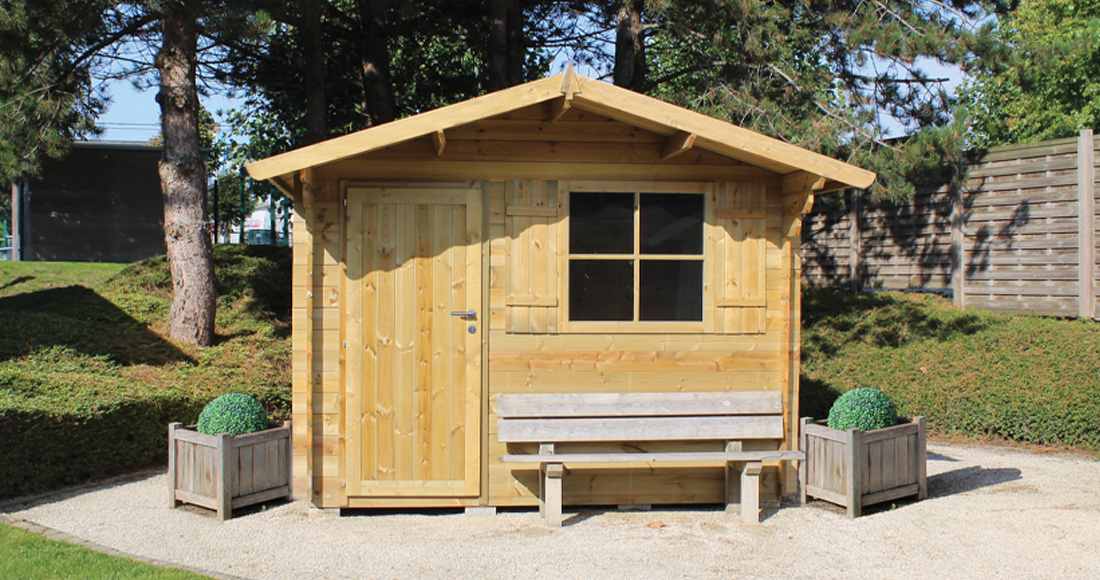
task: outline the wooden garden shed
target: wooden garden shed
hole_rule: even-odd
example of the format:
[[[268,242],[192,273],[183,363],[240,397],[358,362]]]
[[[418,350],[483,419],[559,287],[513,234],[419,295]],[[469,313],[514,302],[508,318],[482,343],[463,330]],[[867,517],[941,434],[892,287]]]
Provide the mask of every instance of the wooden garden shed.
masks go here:
[[[269,181],[294,198],[293,359],[293,489],[321,508],[508,506],[536,504],[539,467],[500,461],[511,450],[497,438],[496,400],[501,393],[605,393],[770,391],[781,395],[784,439],[744,444],[796,449],[798,425],[800,222],[818,192],[871,185],[873,173],[715,119],[577,74],[570,71],[251,163],[247,169],[254,178]],[[642,462],[597,466],[570,474],[564,484],[565,503],[602,505],[722,502],[723,464],[687,462],[656,467]],[[794,477],[773,463],[762,476],[764,498],[790,490]]]

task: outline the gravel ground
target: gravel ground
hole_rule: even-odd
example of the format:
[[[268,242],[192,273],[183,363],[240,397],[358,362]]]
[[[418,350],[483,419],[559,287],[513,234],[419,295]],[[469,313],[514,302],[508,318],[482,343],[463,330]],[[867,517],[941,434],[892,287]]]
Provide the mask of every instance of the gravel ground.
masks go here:
[[[929,444],[929,498],[922,502],[902,503],[850,521],[840,508],[821,502],[767,513],[761,526],[743,526],[738,517],[707,509],[656,509],[650,512],[568,511],[565,528],[546,530],[536,511],[503,512],[487,518],[456,514],[378,514],[337,517],[309,510],[304,501],[285,503],[222,523],[203,509],[168,509],[164,473],[153,473],[52,495],[0,504],[1,513],[131,555],[208,570],[220,575],[259,579],[428,578],[835,578],[839,579],[896,577],[949,579],[1038,578],[1097,578],[1100,574],[1100,462],[1080,455],[1028,451],[995,446]]]

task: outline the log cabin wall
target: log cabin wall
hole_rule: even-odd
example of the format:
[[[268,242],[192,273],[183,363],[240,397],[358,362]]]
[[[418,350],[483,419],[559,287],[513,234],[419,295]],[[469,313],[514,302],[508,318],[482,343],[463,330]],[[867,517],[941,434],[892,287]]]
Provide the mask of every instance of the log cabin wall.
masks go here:
[[[783,392],[790,426],[797,415],[797,386],[790,380],[792,368],[791,317],[792,261],[790,251],[799,244],[789,242],[777,188],[757,182],[707,183],[667,183],[602,182],[608,191],[703,191],[707,197],[704,321],[696,331],[659,333],[660,322],[637,330],[572,330],[562,310],[568,306],[563,255],[568,252],[565,216],[544,210],[566,207],[571,182],[524,180],[489,183],[489,274],[488,501],[491,505],[532,505],[537,488],[537,469],[494,461],[507,450],[496,438],[495,397],[502,393],[525,393],[774,390]],[[645,503],[712,503],[722,501],[724,480],[721,466],[651,469],[636,465],[578,470],[564,480],[566,503],[599,505]],[[765,496],[778,497],[778,470],[771,470],[764,482]],[[758,286],[746,289],[722,289],[723,282]],[[754,279],[757,258],[765,261],[759,279]],[[706,442],[693,444],[700,450],[712,448]],[[740,232],[727,240],[725,230]],[[660,450],[661,445],[649,444],[647,449]]]
[[[295,197],[293,410],[294,426],[293,490],[297,497],[312,495],[313,504],[321,508],[459,505],[533,505],[537,470],[497,462],[506,449],[496,441],[495,396],[507,392],[773,390],[784,392],[789,448],[795,448],[797,423],[799,235],[801,208],[789,208],[778,175],[701,149],[668,150],[671,139],[582,110],[567,110],[554,120],[555,103],[543,103],[311,170],[314,200],[306,209],[300,183]],[[484,188],[483,309],[484,348],[480,496],[473,499],[419,498],[348,498],[345,481],[345,302],[347,278],[345,197],[349,187],[396,187],[459,179]],[[691,192],[706,196],[703,323],[667,333],[652,325],[606,331],[567,320],[566,273],[568,195],[575,191],[597,191],[602,187],[608,191]],[[635,465],[579,470],[565,479],[567,504],[706,503],[723,501],[723,472],[721,466],[648,469]],[[764,478],[764,497],[775,499],[781,486],[778,469],[772,467]]]
[[[292,420],[292,495],[297,498],[310,497],[318,507],[337,507],[343,500],[341,479],[342,465],[342,430],[343,420],[341,388],[342,355],[341,314],[344,281],[343,206],[339,182],[329,180],[315,182],[312,202],[307,207],[300,192],[295,197],[293,261],[295,265],[292,286]]]

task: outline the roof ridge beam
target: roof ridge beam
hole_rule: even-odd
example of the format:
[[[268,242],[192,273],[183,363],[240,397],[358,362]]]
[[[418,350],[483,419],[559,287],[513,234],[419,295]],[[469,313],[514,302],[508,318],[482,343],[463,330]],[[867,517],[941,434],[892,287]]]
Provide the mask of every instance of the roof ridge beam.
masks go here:
[[[562,75],[561,91],[562,97],[556,99],[551,102],[549,118],[549,122],[553,123],[557,121],[567,112],[572,108],[573,97],[575,93],[579,93],[579,82],[573,68],[572,62],[570,62],[566,71]]]

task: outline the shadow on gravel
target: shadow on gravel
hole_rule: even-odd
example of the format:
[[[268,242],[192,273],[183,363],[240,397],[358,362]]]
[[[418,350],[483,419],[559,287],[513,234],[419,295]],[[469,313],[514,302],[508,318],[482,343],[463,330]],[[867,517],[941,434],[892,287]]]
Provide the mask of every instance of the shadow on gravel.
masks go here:
[[[165,467],[155,467],[141,468],[128,473],[91,481],[87,483],[29,495],[13,497],[0,500],[0,513],[13,513],[44,505],[70,500],[85,494],[142,481],[165,474]]]
[[[927,459],[937,461],[951,462],[953,463],[960,461],[956,459],[945,455],[943,455],[933,452],[927,452]]]
[[[1014,468],[983,468],[979,466],[972,466],[938,474],[928,477],[928,497],[933,498],[950,496],[1021,479],[1021,470]]]

